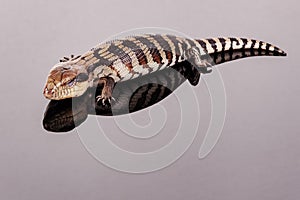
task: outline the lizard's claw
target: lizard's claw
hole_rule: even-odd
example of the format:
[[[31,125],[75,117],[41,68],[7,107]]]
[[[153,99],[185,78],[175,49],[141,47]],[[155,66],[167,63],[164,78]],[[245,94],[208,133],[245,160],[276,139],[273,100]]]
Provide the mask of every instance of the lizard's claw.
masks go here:
[[[99,95],[96,97],[97,103],[101,101],[102,105],[111,105],[111,102],[116,100],[115,99],[115,98],[111,96],[107,96]]]

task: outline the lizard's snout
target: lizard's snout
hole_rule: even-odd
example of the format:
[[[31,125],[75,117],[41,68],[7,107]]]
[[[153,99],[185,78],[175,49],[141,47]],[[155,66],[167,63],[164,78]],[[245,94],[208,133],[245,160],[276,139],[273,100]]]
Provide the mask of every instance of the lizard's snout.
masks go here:
[[[51,99],[53,95],[53,92],[50,90],[48,90],[47,85],[44,89],[43,94],[47,99]]]

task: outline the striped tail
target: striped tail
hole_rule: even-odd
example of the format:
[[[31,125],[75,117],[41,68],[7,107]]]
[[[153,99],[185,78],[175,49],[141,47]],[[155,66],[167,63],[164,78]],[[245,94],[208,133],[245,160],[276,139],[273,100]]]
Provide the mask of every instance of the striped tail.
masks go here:
[[[227,38],[212,38],[208,39],[196,40],[201,46],[206,54],[202,59],[206,59],[213,65],[214,65],[241,58],[256,56],[286,56],[287,54],[282,50],[277,47],[265,42],[257,40],[241,38]]]

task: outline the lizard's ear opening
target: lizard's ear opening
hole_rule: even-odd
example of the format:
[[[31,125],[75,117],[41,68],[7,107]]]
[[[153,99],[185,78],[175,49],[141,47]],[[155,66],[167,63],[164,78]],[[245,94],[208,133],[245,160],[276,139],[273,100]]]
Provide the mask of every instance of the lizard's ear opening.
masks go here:
[[[78,82],[82,82],[87,81],[89,77],[88,76],[86,73],[81,73],[77,75],[76,80]]]

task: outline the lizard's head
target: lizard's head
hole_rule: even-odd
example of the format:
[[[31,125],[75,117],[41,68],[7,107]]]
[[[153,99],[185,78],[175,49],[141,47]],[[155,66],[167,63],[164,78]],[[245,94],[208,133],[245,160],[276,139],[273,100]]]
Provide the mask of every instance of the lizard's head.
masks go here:
[[[85,92],[89,86],[88,81],[89,77],[87,72],[85,68],[81,66],[76,65],[72,65],[67,62],[65,63],[59,63],[52,68],[48,76],[44,90],[44,96],[49,99],[55,100],[59,100],[69,98],[81,96]]]

